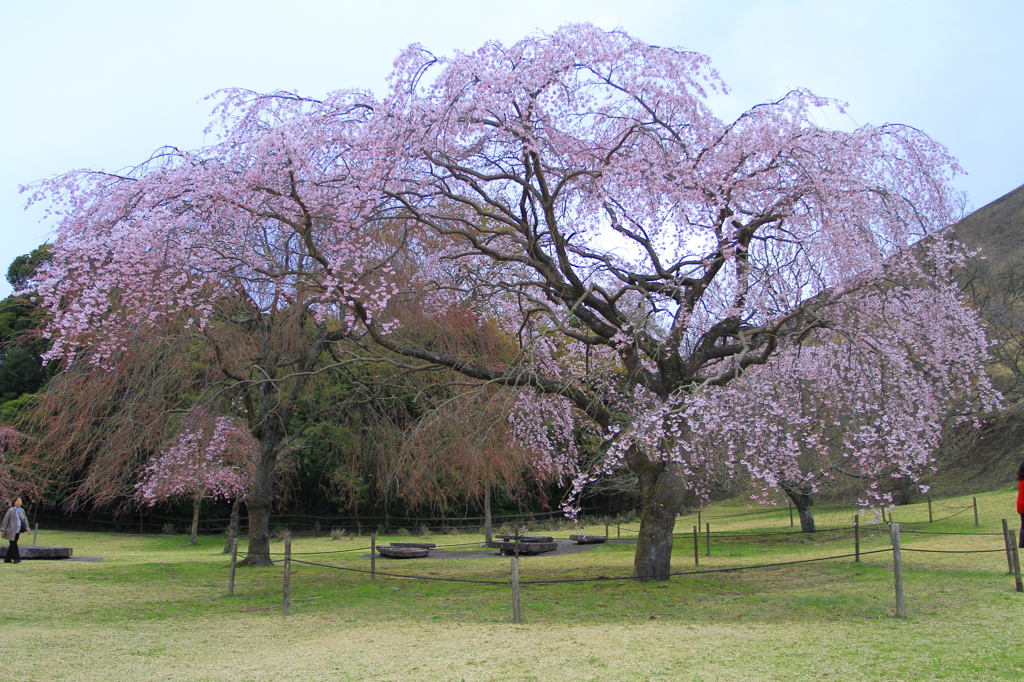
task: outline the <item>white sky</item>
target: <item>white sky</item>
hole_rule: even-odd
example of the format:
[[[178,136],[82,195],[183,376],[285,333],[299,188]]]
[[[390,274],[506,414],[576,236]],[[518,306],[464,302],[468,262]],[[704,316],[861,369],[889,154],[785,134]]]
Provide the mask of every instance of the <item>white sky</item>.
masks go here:
[[[734,94],[714,106],[725,118],[800,86],[850,103],[849,113],[858,124],[896,122],[914,125],[949,147],[969,174],[956,184],[978,208],[1024,183],[1024,0],[521,0],[507,1],[177,0],[0,0],[0,275],[17,255],[29,252],[48,238],[52,226],[40,223],[41,210],[24,211],[19,186],[76,168],[116,170],[139,163],[160,146],[201,147],[210,104],[202,98],[219,88],[238,86],[260,91],[288,88],[315,97],[334,89],[367,88],[381,94],[393,60],[402,47],[417,41],[436,54],[473,49],[492,38],[509,44],[537,30],[549,31],[566,22],[590,21],[604,28],[619,27],[647,42],[707,53]],[[1,280],[0,297],[10,294],[6,280]]]

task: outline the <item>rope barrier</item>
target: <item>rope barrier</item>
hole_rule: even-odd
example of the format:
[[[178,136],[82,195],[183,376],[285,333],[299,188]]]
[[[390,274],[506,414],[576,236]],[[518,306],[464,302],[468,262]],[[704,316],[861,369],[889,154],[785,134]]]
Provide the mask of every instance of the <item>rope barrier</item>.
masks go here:
[[[973,533],[951,532],[931,531],[908,529],[903,530],[901,524],[901,532],[907,533],[922,534],[954,535],[971,537],[969,536],[988,536],[1003,537],[1002,533],[987,533],[983,532]]]
[[[442,578],[430,576],[422,576],[398,574],[376,571],[375,575],[417,580],[428,580],[444,582],[474,583],[479,584],[507,585],[509,581],[493,581],[466,579],[450,578]],[[363,569],[357,569],[292,559],[293,563],[299,563],[307,565],[338,570],[361,573],[372,573]]]
[[[697,575],[705,573],[719,573],[785,566],[854,557],[858,554],[848,554],[776,563],[682,572],[674,572],[666,575],[675,576]],[[507,585],[509,581],[495,581],[437,577],[416,575],[398,574],[377,571],[375,575],[380,575],[411,580],[419,580],[498,585]],[[616,577],[600,576],[595,578],[577,578],[525,581],[520,579],[520,584],[544,585],[551,584],[611,581],[620,580],[640,580],[633,576],[620,576]],[[371,573],[364,569],[356,569],[293,559],[293,563],[297,563],[324,568],[360,573]],[[891,548],[861,552],[859,556],[888,552],[892,552]],[[656,579],[664,576],[656,576]]]
[[[328,550],[317,552],[291,552],[292,556],[299,555],[308,555],[331,554],[354,552],[369,550],[369,546],[366,547],[345,549],[343,550]],[[283,552],[271,553],[277,555],[283,555]]]
[[[334,554],[365,551],[370,550],[370,546],[345,549],[341,550],[329,550],[310,552],[292,552],[291,555],[295,556],[304,555],[302,556],[317,555]],[[479,542],[473,542],[469,543],[459,543],[444,545],[437,545],[434,549],[439,549],[447,547],[463,547],[478,546]],[[260,555],[277,556],[283,556],[284,552],[269,552],[265,553],[256,553]]]
[[[810,537],[814,535],[847,530],[852,530],[856,526],[842,526],[844,527],[824,528],[816,529],[815,533],[806,533],[802,531],[795,530],[791,531],[770,531],[751,533],[732,533],[725,531],[710,531],[712,537],[726,538],[731,537],[777,537],[779,536]],[[686,538],[691,538],[693,533],[687,532],[681,533],[673,533],[673,537]],[[703,537],[708,534],[705,530],[701,530],[700,533]],[[860,526],[861,531],[867,529],[867,526]]]
[[[900,526],[914,524],[931,523],[943,521],[957,516],[964,513],[969,510],[973,509],[973,505],[972,507],[967,507],[958,512],[945,517],[940,518],[933,521],[926,521],[908,522],[900,521]]]
[[[716,518],[731,518],[735,517],[774,513],[777,514],[790,512],[788,507],[777,506],[771,509],[756,510],[734,514],[718,515],[711,515],[703,514],[703,518],[709,519]],[[815,511],[830,511],[835,512],[850,509],[850,507],[831,506],[825,507],[814,506]],[[688,514],[684,514],[683,517],[695,515],[698,512],[689,512]],[[797,511],[794,506],[793,511]]]
[[[944,508],[949,509],[973,509],[974,505],[973,504],[966,507],[956,507],[942,504],[938,502],[933,501],[933,505]]]
[[[938,550],[916,549],[905,547],[901,547],[902,551],[919,552],[933,553],[954,554],[992,553],[997,552],[1003,553],[1006,551],[1004,548],[987,550]]]

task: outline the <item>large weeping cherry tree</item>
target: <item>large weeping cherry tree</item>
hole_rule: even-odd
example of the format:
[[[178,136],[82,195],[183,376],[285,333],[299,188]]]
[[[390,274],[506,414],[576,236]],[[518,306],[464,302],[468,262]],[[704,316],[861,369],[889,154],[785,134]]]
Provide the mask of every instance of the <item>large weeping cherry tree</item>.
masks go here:
[[[752,462],[772,448],[753,441],[716,463],[724,438],[761,434],[738,425],[776,417],[749,408],[766,385],[753,380],[770,370],[809,380],[820,393],[842,399],[850,373],[827,371],[842,356],[905,373],[929,415],[963,392],[982,399],[989,394],[980,369],[986,341],[947,278],[961,257],[954,248],[927,237],[951,222],[957,205],[947,182],[958,169],[943,147],[912,127],[889,125],[835,131],[817,125],[817,112],[843,106],[801,90],[753,108],[730,123],[713,116],[705,95],[726,89],[703,55],[648,45],[622,33],[575,24],[510,46],[490,42],[474,52],[441,59],[413,46],[398,58],[387,98],[342,91],[317,101],[288,94],[225,93],[219,107],[222,142],[194,153],[169,150],[125,176],[77,172],[41,186],[62,212],[53,258],[39,286],[52,316],[53,355],[105,363],[132,327],[187,310],[194,332],[216,346],[227,378],[246,395],[250,429],[261,445],[249,505],[254,549],[265,552],[269,493],[260,487],[287,439],[292,406],[311,374],[348,361],[335,343],[343,337],[409,368],[441,367],[459,372],[469,384],[494,384],[519,391],[512,417],[516,446],[535,453],[538,468],[571,481],[573,491],[614,469],[627,468],[639,481],[643,507],[634,571],[641,580],[668,578],[674,519],[686,495],[701,490],[713,467]],[[408,332],[398,311],[412,308],[426,313],[462,308],[501,331],[517,351],[499,360],[452,349],[429,334]],[[893,463],[912,473],[918,461],[900,464],[901,451],[868,437],[850,440],[848,469],[871,476]],[[867,372],[877,383],[856,394],[858,414],[884,415],[887,378]],[[913,309],[878,302],[898,298],[934,301]],[[835,353],[799,353],[846,343]],[[917,333],[876,333],[887,325]]]

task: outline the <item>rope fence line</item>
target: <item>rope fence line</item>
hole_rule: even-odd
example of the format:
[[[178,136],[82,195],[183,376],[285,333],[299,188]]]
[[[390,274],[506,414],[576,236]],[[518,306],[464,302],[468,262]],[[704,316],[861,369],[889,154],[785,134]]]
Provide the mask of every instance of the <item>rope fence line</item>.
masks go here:
[[[500,581],[493,581],[472,579],[446,578],[431,576],[405,575],[379,571],[371,571],[363,569],[357,569],[332,565],[293,559],[292,561],[296,563],[330,569],[369,574],[412,580],[426,580],[442,582],[452,582],[481,584],[506,585],[510,582],[506,580]]]
[[[973,506],[968,506],[955,513],[948,516],[937,519],[933,521],[925,521],[905,522],[901,522],[901,524],[917,524],[938,522],[950,519],[960,515],[968,511],[973,509]],[[891,517],[891,511],[890,513],[890,519]]]
[[[700,531],[701,536],[719,539],[759,537],[775,538],[782,537],[812,537],[816,535],[851,530],[858,530],[858,526],[845,526],[841,527],[817,529],[813,535],[799,531],[772,531],[743,533],[723,531]],[[965,537],[1000,537],[1002,533],[969,533],[930,531],[908,529],[901,532],[917,534],[950,535],[957,535]],[[337,550],[326,550],[310,552],[292,552],[291,556],[307,556],[337,554],[366,551],[371,550],[372,546]],[[477,542],[457,543],[436,545],[435,549],[441,549],[453,547],[481,547],[482,541]],[[689,541],[693,538],[691,532],[673,533],[673,540],[679,539]],[[878,523],[875,528],[860,526],[859,531],[880,531],[884,528]],[[283,556],[285,552],[267,552],[265,553],[252,553],[262,556]],[[556,538],[556,540],[564,540],[564,538]],[[640,531],[629,531],[637,533]]]
[[[940,507],[948,509],[972,509],[974,504],[964,507],[954,506],[943,504],[939,502],[933,502],[934,505]]]
[[[966,537],[979,536],[994,536],[1001,537],[1003,533],[971,532],[955,532],[951,531],[947,532],[937,531],[930,531],[911,529],[907,529],[902,532],[916,534],[947,535],[957,535]]]
[[[798,536],[805,535],[801,532],[734,533],[708,533],[713,537],[719,538],[760,537]],[[291,552],[289,556],[314,556],[366,551],[373,549],[371,546],[341,550],[329,550],[310,552]],[[959,535],[965,537],[993,537],[1003,535],[999,533],[950,533],[908,530],[902,532],[923,534]],[[903,547],[904,551],[930,552],[935,553],[975,553],[998,552],[1005,551],[1001,549],[987,550],[934,550],[914,549]],[[482,543],[477,542],[439,545],[435,549],[441,549],[447,547],[479,547]],[[286,552],[247,552],[245,556],[253,555],[257,556],[280,557],[285,556]],[[817,531],[817,533],[833,532],[837,531],[855,529],[855,526],[825,529]],[[673,534],[673,539],[692,540],[692,534],[688,533]],[[701,530],[701,536],[709,535]],[[860,552],[861,555],[874,552]],[[357,570],[346,568],[342,570]],[[852,554],[843,556],[856,556]],[[301,563],[298,559],[293,561]]]
[[[901,547],[899,523],[890,523],[891,548],[861,551],[858,538],[855,553],[771,563],[673,572],[641,579],[635,576],[604,576],[539,580],[520,580],[518,551],[511,560],[511,581],[401,574],[379,571],[381,576],[407,580],[493,585],[511,585],[512,591],[513,623],[521,622],[520,585],[544,585],[615,581],[634,581],[663,580],[671,577],[696,576],[708,573],[733,573],[743,571],[775,568],[843,559],[854,557],[854,563],[860,562],[862,556],[876,554],[891,553],[893,558],[893,573],[896,592],[896,617],[905,617],[901,551],[942,554],[984,554],[1006,551],[1010,572],[1015,575],[1016,591],[1024,594],[1024,580],[1022,580],[1015,534],[1003,519],[1005,549],[953,550],[938,550]],[[278,562],[284,566],[283,613],[290,614],[291,568],[292,562],[313,567],[370,575],[371,581],[377,578],[375,544],[371,545],[370,570],[347,567],[293,558],[291,548],[291,537],[286,537],[283,561]],[[237,542],[233,542],[227,595],[234,595],[235,571],[239,552]],[[698,564],[698,536],[696,526],[694,532],[694,561]],[[272,565],[271,553],[248,553],[245,558],[266,556]],[[339,554],[343,551],[301,553],[302,555],[319,554]],[[452,546],[466,546],[471,543],[460,543]],[[710,556],[710,543],[707,550]]]
[[[901,551],[948,554],[965,554],[984,553],[1005,552],[1005,549],[977,550],[935,550],[911,548],[903,547]]]
[[[783,562],[691,571],[673,572],[665,575],[670,577],[696,575],[707,573],[725,573],[756,569],[769,568],[810,563],[883,553],[892,552],[892,547],[882,549]],[[400,578],[400,579],[499,585],[509,585],[509,580],[502,581],[453,578],[444,578],[435,576],[402,574],[353,568],[296,559],[291,559],[293,563],[350,572]],[[640,580],[633,576],[599,576],[594,578],[575,578],[544,580],[521,580],[520,584],[542,585],[547,584],[594,582],[625,580]],[[951,554],[974,554],[1004,552],[1004,549],[972,550],[932,550],[901,547],[902,552],[915,552]],[[666,576],[657,576],[653,579],[662,578]],[[261,552],[257,556],[265,556]]]
[[[311,552],[291,552],[291,556],[302,555],[313,555],[336,554],[372,550],[372,546],[365,547],[344,549],[342,550],[327,550]],[[436,545],[435,549],[442,549],[448,547],[472,547],[479,546],[480,542],[471,542],[467,543],[458,543],[442,545]],[[283,556],[286,552],[260,552],[255,554],[261,556]]]
[[[673,572],[665,575],[670,577],[696,575],[707,573],[724,573],[809,563],[854,557],[855,553],[783,562],[693,571]],[[508,585],[510,581],[506,580],[497,581],[491,580],[445,578],[433,576],[401,574],[378,571],[374,575],[411,580],[418,580],[497,585]],[[592,578],[574,578],[543,580],[521,580],[519,584],[540,585],[553,584],[633,580],[641,580],[633,576],[601,576]],[[295,559],[291,559],[292,563],[357,573],[370,574],[369,570],[352,568]],[[872,554],[891,552],[891,548],[860,552],[860,556]],[[652,579],[659,579],[667,576],[656,576]],[[1004,551],[1002,550],[983,550],[987,551]]]

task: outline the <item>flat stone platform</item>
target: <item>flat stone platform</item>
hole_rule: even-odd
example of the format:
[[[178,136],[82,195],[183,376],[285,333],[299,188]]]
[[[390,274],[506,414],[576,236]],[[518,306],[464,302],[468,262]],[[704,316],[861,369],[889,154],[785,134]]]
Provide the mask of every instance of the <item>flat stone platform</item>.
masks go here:
[[[391,542],[389,546],[392,547],[406,547],[430,550],[436,548],[437,544],[433,543],[405,542]]]
[[[519,536],[503,534],[498,534],[493,536],[508,542],[514,542],[518,538],[521,543],[550,543],[554,542],[554,538],[550,536],[521,535]]]
[[[49,559],[68,559],[72,557],[73,549],[66,547],[42,546],[31,545],[25,546],[19,545],[19,553],[22,560]],[[8,548],[7,544],[3,544],[0,548],[0,557],[6,558]]]
[[[520,555],[532,555],[555,551],[558,549],[558,543],[553,542],[503,542],[498,544],[502,555],[514,555],[517,550]]]
[[[428,556],[429,550],[425,548],[394,546],[377,546],[377,552],[382,556],[397,559],[422,558]]]
[[[607,539],[604,535],[597,536],[579,535],[570,535],[569,539],[579,544],[598,544],[605,543]]]

